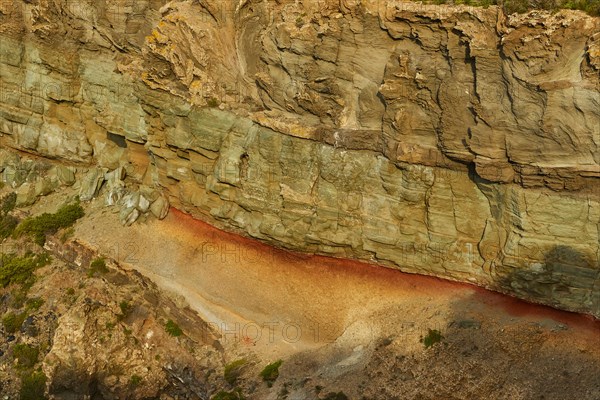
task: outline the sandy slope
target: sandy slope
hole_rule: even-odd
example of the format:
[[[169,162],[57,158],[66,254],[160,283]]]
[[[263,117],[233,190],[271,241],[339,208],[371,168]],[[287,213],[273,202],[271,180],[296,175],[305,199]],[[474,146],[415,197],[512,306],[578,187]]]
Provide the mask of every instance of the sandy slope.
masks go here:
[[[289,359],[282,369],[281,383],[293,398],[311,398],[316,386],[333,387],[348,393],[369,398],[392,398],[399,392],[413,393],[407,398],[469,398],[475,394],[500,398],[542,398],[561,398],[576,396],[593,399],[600,396],[600,323],[586,317],[531,304],[472,286],[409,274],[355,262],[288,253],[214,228],[175,210],[163,221],[150,220],[122,228],[116,215],[98,206],[77,227],[76,235],[123,263],[149,276],[161,286],[179,295],[212,324],[232,358],[250,355],[264,362],[278,358]],[[426,351],[419,340],[429,328],[442,330],[445,344]],[[267,387],[251,387],[257,398],[277,398]],[[478,378],[451,389],[456,382],[471,374],[471,369]],[[403,368],[408,368],[410,380],[397,379]],[[405,357],[411,361],[403,367],[393,364]],[[509,390],[501,389],[508,381],[517,386]],[[310,383],[296,381],[301,377],[310,377]]]

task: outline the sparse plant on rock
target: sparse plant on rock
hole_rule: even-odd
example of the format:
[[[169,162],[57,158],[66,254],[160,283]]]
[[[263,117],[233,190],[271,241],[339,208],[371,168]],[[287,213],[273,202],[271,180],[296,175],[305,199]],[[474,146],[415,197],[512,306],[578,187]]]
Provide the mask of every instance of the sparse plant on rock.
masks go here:
[[[235,384],[235,382],[241,373],[244,366],[247,362],[246,359],[240,359],[230,363],[225,366],[224,373],[224,377],[225,381],[231,385]]]
[[[261,371],[260,375],[270,388],[279,376],[279,368],[283,362],[281,359],[277,361],[269,364]]]
[[[74,203],[63,206],[55,214],[44,213],[38,216],[27,218],[16,228],[14,235],[18,237],[26,235],[32,237],[35,243],[41,246],[45,245],[46,235],[55,233],[62,228],[67,228],[71,226],[79,219],[85,215],[82,206],[78,203]]]
[[[92,277],[96,275],[97,274],[104,274],[109,272],[109,270],[104,259],[105,258],[98,258],[94,260],[90,263],[90,267],[87,273],[88,277]]]
[[[182,336],[183,332],[179,326],[173,321],[169,319],[166,323],[165,325],[165,329],[169,335],[174,336],[172,337],[177,337]]]
[[[36,255],[29,253],[22,257],[20,257],[13,255],[0,255],[0,285],[6,287],[12,284],[22,284],[27,287],[31,286],[35,280],[34,271],[46,265],[50,262],[49,256],[45,253]]]
[[[428,348],[432,346],[437,343],[441,342],[444,338],[444,337],[439,330],[433,329],[428,329],[428,334],[424,337],[421,338],[421,342],[424,344],[425,348]]]
[[[28,373],[23,375],[21,379],[21,388],[19,394],[19,400],[42,400],[46,399],[45,393],[46,381],[46,377],[44,373],[39,371]]]
[[[17,314],[11,312],[7,314],[2,318],[2,324],[4,329],[7,333],[12,334],[18,331],[21,327],[24,321],[27,317],[27,313],[24,312]]]
[[[37,363],[39,355],[39,348],[26,344],[20,343],[22,344],[16,344],[13,348],[13,359],[18,360],[17,366],[20,368],[25,369],[31,368]]]

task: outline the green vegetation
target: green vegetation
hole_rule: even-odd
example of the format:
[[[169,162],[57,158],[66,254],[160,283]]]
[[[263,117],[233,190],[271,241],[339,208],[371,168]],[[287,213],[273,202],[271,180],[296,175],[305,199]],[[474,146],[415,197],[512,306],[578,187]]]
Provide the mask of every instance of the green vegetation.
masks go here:
[[[16,202],[16,194],[13,192],[0,199],[0,241],[8,237],[13,233],[15,229],[18,224],[18,219],[8,213],[13,210],[15,206]]]
[[[576,10],[580,10],[584,11],[590,15],[595,16],[600,16],[600,0],[563,0],[559,2],[561,8]]]
[[[71,287],[70,287],[66,289],[65,293],[69,296],[74,296],[75,294],[75,289]]]
[[[17,314],[10,312],[3,317],[2,322],[4,329],[7,333],[12,334],[16,333],[21,327],[23,323],[27,317],[27,313],[24,312]]]
[[[182,335],[184,333],[183,332],[179,326],[173,321],[169,319],[166,323],[165,325],[165,329],[168,334],[174,337],[178,337]]]
[[[225,391],[220,391],[211,398],[211,400],[245,400],[245,398],[239,388],[237,388],[232,391],[229,392]]]
[[[126,318],[133,309],[133,306],[127,301],[124,300],[120,302],[119,305],[121,311],[121,315],[119,317],[120,320]]]
[[[2,287],[6,287],[12,284],[23,284],[27,287],[31,286],[35,280],[34,272],[35,270],[48,264],[50,260],[49,256],[45,253],[36,255],[29,253],[23,257],[19,257],[14,255],[2,255],[0,258],[0,284]]]
[[[141,376],[135,374],[130,377],[130,381],[129,381],[132,386],[137,386],[141,383],[143,379]]]
[[[246,359],[240,359],[230,363],[225,366],[224,373],[224,377],[225,381],[231,385],[235,384],[235,382],[240,375],[243,368],[246,363]]]
[[[29,310],[37,310],[44,304],[44,300],[42,298],[38,297],[34,297],[34,298],[27,299],[26,303],[28,311]]]
[[[17,196],[15,192],[11,192],[0,199],[0,215],[5,215],[12,211],[15,208]]]
[[[212,108],[215,108],[219,106],[219,102],[216,98],[212,97],[211,98],[207,100],[207,105]]]
[[[39,351],[38,347],[34,347],[26,344],[16,344],[13,348],[13,359],[18,359],[18,367],[24,369],[32,368],[36,364],[38,360],[39,355]]]
[[[260,375],[265,382],[270,388],[279,376],[279,368],[283,362],[281,359],[277,361],[269,364],[261,371]]]
[[[109,272],[109,270],[104,259],[105,258],[99,258],[95,259],[90,263],[90,267],[87,273],[88,278],[89,277],[93,277],[97,274],[104,274]]]
[[[10,236],[14,231],[18,224],[18,219],[11,215],[0,215],[0,241]]]
[[[46,239],[46,235],[56,233],[59,229],[71,227],[79,218],[83,217],[84,213],[83,209],[79,203],[62,206],[55,214],[44,213],[38,216],[27,218],[17,227],[14,233],[17,237],[27,235],[33,238],[34,242],[43,247]]]
[[[428,348],[432,346],[437,343],[441,342],[444,337],[439,330],[433,329],[428,329],[428,334],[423,338],[421,338],[421,342],[424,344],[425,348]]]
[[[524,13],[534,9],[541,9],[555,12],[561,9],[581,10],[593,16],[600,16],[600,0],[430,0],[425,2],[441,5],[441,4],[456,5],[479,6],[487,8],[492,5],[497,5],[502,7],[506,14],[519,13]]]
[[[39,371],[23,375],[19,397],[20,400],[42,400],[46,399],[45,395],[44,395],[46,383],[46,377],[43,372]]]

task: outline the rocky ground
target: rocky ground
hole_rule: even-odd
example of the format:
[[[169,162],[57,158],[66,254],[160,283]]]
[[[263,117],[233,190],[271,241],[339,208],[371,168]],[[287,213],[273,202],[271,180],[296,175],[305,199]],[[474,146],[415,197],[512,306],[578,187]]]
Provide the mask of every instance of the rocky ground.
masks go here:
[[[164,220],[158,220],[151,211],[141,212],[133,225],[122,219],[124,199],[119,199],[119,206],[106,206],[111,187],[107,185],[82,204],[85,215],[71,227],[65,227],[48,236],[42,248],[27,236],[8,238],[2,242],[3,268],[7,268],[8,254],[47,254],[50,259],[32,273],[34,280],[8,283],[1,290],[0,392],[5,399],[42,399],[22,389],[40,387],[53,399],[311,399],[461,399],[484,398],[511,399],[596,399],[600,397],[600,323],[590,318],[530,304],[478,288],[349,261],[286,252],[216,229],[173,209]],[[55,212],[86,190],[84,171],[73,169],[73,184],[57,184],[55,189],[5,213],[17,219]],[[281,359],[283,363],[265,379],[261,374],[266,366]],[[51,168],[41,168],[43,178],[51,182],[55,174]],[[13,188],[5,184],[0,191],[0,198],[7,199]]]

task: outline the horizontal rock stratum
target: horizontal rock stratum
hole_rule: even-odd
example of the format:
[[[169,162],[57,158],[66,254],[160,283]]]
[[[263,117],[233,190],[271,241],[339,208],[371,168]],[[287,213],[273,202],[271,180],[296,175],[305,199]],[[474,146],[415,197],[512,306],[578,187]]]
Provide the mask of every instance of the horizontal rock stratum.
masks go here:
[[[371,261],[410,272],[469,282],[554,307],[600,316],[600,83],[600,20],[575,11],[543,12],[507,16],[497,7],[440,6],[390,1],[321,0],[305,1],[93,1],[42,0],[27,2],[0,1],[0,145],[66,163],[115,169],[123,165],[134,182],[163,189],[174,206],[212,224],[277,246],[298,251]]]

